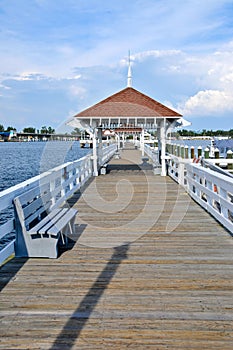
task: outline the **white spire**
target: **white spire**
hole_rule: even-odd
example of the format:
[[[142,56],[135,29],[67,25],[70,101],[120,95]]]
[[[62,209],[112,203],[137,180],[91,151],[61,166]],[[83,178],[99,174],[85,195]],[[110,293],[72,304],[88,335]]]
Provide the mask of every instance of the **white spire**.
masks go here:
[[[130,52],[129,50],[128,65],[128,72],[127,83],[127,87],[132,87],[132,76],[131,65],[130,56]]]

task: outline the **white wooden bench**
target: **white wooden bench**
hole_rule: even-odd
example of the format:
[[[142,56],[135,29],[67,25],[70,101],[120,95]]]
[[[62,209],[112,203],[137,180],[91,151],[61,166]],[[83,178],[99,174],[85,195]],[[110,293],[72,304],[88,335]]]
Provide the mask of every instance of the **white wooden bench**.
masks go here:
[[[16,227],[15,256],[20,257],[40,257],[57,258],[58,254],[58,244],[67,244],[67,234],[74,232],[74,220],[78,210],[71,208],[63,208],[52,205],[52,199],[48,183],[25,192],[14,199]]]

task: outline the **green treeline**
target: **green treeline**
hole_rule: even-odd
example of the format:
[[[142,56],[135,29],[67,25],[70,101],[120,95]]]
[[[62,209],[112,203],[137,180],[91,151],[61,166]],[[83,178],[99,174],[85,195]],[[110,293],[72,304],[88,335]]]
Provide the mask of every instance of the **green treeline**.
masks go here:
[[[47,134],[54,134],[56,130],[51,127],[42,126],[41,129],[37,129],[33,127],[26,127],[21,131],[24,133],[30,133]],[[12,130],[15,131],[17,131],[15,127],[9,126],[6,129],[1,123],[0,125],[0,132],[4,132],[4,131],[8,132]]]
[[[183,129],[182,130],[178,130],[177,133],[181,136],[193,137],[196,136],[207,136],[216,137],[220,136],[233,138],[233,129],[227,130],[229,131],[223,130],[218,130],[212,131],[214,130],[208,130],[204,129],[201,131],[195,131]]]

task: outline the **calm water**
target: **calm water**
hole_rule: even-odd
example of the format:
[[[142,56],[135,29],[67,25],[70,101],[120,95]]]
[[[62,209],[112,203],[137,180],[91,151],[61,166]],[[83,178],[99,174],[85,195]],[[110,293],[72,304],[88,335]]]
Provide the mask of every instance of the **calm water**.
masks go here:
[[[73,142],[59,141],[55,141],[51,142],[0,142],[0,191],[15,185],[21,182],[66,162],[78,159],[84,156],[90,152],[90,149],[81,149],[78,141]]]

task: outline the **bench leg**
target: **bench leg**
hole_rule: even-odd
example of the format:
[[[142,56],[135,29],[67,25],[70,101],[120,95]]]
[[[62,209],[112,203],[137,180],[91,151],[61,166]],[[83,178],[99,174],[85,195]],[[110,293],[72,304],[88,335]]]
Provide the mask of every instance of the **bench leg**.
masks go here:
[[[75,221],[75,217],[71,219],[69,222],[64,228],[61,232],[61,236],[62,244],[67,246],[68,242],[68,235],[76,233],[75,232],[74,225]]]
[[[70,234],[74,234],[75,232],[75,216],[69,223]]]
[[[63,229],[61,232],[61,237],[63,245],[65,245],[64,235],[65,237],[67,236],[63,233]]]

